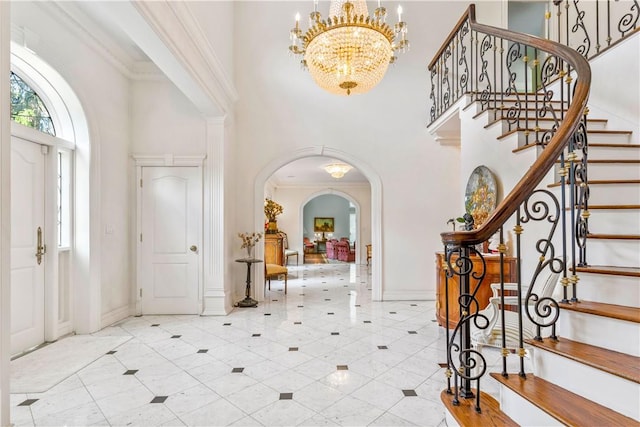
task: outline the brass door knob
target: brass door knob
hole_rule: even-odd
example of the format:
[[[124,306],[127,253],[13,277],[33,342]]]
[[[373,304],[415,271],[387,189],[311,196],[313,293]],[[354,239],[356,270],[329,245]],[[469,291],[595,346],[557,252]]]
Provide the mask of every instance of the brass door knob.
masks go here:
[[[190,248],[191,251],[193,252],[197,252],[197,246],[193,245]]]

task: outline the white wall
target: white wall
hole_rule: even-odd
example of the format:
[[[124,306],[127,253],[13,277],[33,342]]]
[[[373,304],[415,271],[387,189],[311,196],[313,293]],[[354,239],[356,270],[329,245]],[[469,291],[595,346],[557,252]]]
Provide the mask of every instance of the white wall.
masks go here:
[[[344,151],[370,165],[382,180],[382,276],[383,296],[398,298],[435,298],[434,252],[441,247],[439,233],[447,229],[446,220],[456,213],[461,196],[450,188],[458,188],[457,149],[439,146],[427,132],[429,80],[425,65],[438,48],[466,7],[465,2],[410,2],[403,5],[412,46],[389,70],[381,83],[368,94],[346,97],[329,94],[316,87],[308,73],[299,69],[298,60],[287,53],[288,30],[293,24],[293,17],[298,10],[304,16],[313,6],[306,2],[236,2],[235,39],[245,41],[236,45],[235,70],[239,98],[236,111],[238,156],[243,166],[238,171],[238,195],[251,190],[256,174],[272,161],[297,149],[322,145]],[[249,230],[255,208],[250,200],[238,197],[238,222]],[[303,239],[301,235],[289,235],[292,242]],[[387,10],[395,10],[396,2],[388,2]],[[260,49],[248,41],[264,41]],[[255,20],[267,14],[274,19]]]

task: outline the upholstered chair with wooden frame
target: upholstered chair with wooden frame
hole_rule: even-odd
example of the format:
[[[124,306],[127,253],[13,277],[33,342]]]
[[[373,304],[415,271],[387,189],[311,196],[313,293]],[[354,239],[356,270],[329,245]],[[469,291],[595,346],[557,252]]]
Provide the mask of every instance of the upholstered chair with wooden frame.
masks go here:
[[[265,281],[268,285],[268,289],[271,290],[271,279],[274,278],[278,279],[282,274],[284,277],[284,290],[285,296],[287,293],[287,287],[288,271],[287,267],[278,265],[279,264],[273,264],[265,263]]]
[[[505,347],[509,349],[517,349],[519,346],[518,342],[519,330],[517,311],[501,310],[500,283],[491,283],[491,287],[493,295],[489,300],[489,305],[478,313],[486,316],[489,321],[488,327],[484,329],[479,329],[471,322],[471,343],[480,352],[483,346],[502,348],[502,322],[501,318],[504,312],[505,326],[505,336],[506,340]],[[551,297],[561,274],[552,272],[545,278],[539,276],[533,286],[532,293],[537,295],[541,299]],[[534,338],[536,331],[536,326],[525,313],[525,307],[522,305],[523,335],[524,340]],[[518,302],[517,296],[504,296],[504,303],[506,307],[517,308]],[[504,291],[517,291],[517,283],[504,283]],[[526,291],[523,289],[522,303],[524,304]],[[535,309],[530,305],[529,312],[534,314]],[[535,303],[530,300],[530,304]]]
[[[283,238],[284,255],[285,259],[285,265],[288,265],[288,261],[289,257],[295,256],[296,258],[296,265],[298,265],[298,251],[289,249],[288,241],[288,237],[286,233],[284,232],[280,232]]]

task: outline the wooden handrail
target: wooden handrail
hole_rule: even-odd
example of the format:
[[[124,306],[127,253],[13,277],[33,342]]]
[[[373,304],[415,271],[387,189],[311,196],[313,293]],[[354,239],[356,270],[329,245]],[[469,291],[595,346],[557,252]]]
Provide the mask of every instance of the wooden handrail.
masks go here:
[[[460,18],[441,46],[428,66],[428,70],[431,71],[442,54],[449,44],[454,38],[457,33],[464,23],[468,20],[471,22],[475,22],[475,4],[470,4],[468,8]]]
[[[531,46],[552,54],[567,62],[578,76],[575,84],[572,102],[565,114],[564,119],[541,154],[512,190],[500,203],[479,229],[468,231],[446,232],[441,233],[442,240],[445,245],[472,245],[481,243],[489,239],[514,213],[518,208],[531,194],[553,166],[579,125],[582,119],[587,102],[591,83],[591,69],[586,59],[576,51],[564,45],[548,40],[499,28],[477,23],[475,19],[475,7],[472,3],[431,62],[430,67],[435,63],[464,21],[467,16],[471,30]]]

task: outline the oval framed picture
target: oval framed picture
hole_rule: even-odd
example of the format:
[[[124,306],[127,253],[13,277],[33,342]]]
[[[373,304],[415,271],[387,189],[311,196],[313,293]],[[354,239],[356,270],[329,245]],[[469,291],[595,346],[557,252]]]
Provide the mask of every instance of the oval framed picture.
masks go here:
[[[475,226],[478,227],[486,220],[496,207],[497,203],[497,185],[495,177],[491,171],[485,166],[478,166],[472,172],[467,183],[465,194],[465,206],[466,212],[470,213],[474,219]]]

